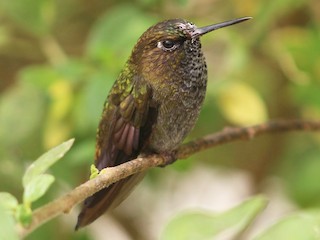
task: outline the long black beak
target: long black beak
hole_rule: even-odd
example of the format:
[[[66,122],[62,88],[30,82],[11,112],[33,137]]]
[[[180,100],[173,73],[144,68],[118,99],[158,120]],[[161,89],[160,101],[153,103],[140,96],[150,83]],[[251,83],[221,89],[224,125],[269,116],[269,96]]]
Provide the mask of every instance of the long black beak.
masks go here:
[[[241,17],[243,18],[239,18],[223,22],[207,26],[199,28],[196,29],[192,34],[192,38],[194,38],[205,34],[212,31],[229,26],[240,23],[244,21],[250,20],[253,17]]]

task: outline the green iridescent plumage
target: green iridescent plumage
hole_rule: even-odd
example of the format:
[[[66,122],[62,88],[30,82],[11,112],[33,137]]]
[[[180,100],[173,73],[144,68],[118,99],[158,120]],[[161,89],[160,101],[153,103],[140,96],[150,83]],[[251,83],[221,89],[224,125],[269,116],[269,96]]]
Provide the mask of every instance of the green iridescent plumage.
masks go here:
[[[112,88],[105,103],[97,134],[97,140],[95,160],[95,165],[100,171],[104,168],[118,165],[136,158],[139,154],[150,153],[169,154],[178,147],[194,126],[199,114],[205,95],[207,80],[207,69],[205,60],[201,50],[200,36],[216,29],[238,23],[250,18],[242,18],[201,28],[197,28],[194,24],[182,19],[174,19],[161,22],[148,29],[140,38],[135,46],[129,59]],[[140,181],[144,173],[131,176],[103,189],[87,199],[78,218],[76,229],[91,223],[108,209],[115,207],[130,193],[136,183]]]

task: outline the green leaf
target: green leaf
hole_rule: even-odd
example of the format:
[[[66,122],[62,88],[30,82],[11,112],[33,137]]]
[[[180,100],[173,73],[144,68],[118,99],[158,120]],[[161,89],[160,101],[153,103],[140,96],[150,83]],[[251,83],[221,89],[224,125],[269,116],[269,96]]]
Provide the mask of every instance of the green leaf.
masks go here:
[[[54,177],[52,175],[46,174],[40,174],[42,175],[38,175],[31,180],[26,186],[24,190],[23,198],[23,202],[26,203],[30,203],[35,201],[44,195],[48,189],[54,181]]]
[[[91,179],[92,179],[98,176],[99,175],[99,171],[93,163],[90,168],[90,173],[91,171],[90,178]]]
[[[12,210],[16,209],[18,205],[18,201],[17,200],[14,196],[9,193],[5,192],[0,192],[0,205],[6,209],[11,210]]]
[[[307,212],[299,213],[293,215],[285,218],[280,221],[272,226],[264,232],[259,236],[253,239],[256,240],[270,240],[268,239],[277,240],[289,239],[292,240],[320,240],[320,210],[318,209],[316,210]]]
[[[165,229],[161,239],[164,240],[191,240],[196,239],[200,240],[205,239],[213,239],[224,234],[231,234],[234,236],[238,233],[242,232],[267,205],[267,200],[261,196],[257,196],[244,202],[238,206],[228,211],[221,214],[217,214],[201,211],[197,211],[178,215],[172,220],[168,224]]]
[[[4,206],[0,204],[0,239],[7,240],[19,240],[18,234],[16,230],[15,224],[14,217],[10,212],[11,211],[7,211]]]
[[[75,139],[71,139],[53,148],[38,158],[34,163],[29,166],[25,173],[23,177],[23,185],[25,189],[32,180],[42,174],[52,165],[57,161],[63,157],[66,152],[70,149]]]
[[[32,218],[32,212],[31,208],[29,204],[22,204],[18,206],[16,213],[16,218],[19,222],[20,223],[24,226],[28,226],[31,222]]]

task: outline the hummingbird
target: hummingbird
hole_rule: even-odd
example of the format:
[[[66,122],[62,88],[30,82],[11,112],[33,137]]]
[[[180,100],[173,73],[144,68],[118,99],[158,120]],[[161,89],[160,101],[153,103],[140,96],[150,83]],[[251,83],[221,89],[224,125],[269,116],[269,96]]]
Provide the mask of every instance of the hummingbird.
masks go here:
[[[205,97],[207,81],[207,65],[201,48],[200,37],[212,31],[251,19],[251,17],[243,17],[199,28],[192,23],[183,19],[171,19],[160,22],[151,27],[142,34],[132,51],[131,55],[111,89],[105,102],[96,137],[95,166],[99,171],[108,167],[113,167],[137,158],[138,155],[155,153],[165,156],[171,154],[182,142],[195,125]],[[83,227],[93,222],[109,209],[115,208],[127,197],[134,187],[143,177],[145,173],[138,173],[116,182],[87,198],[79,215],[75,230]]]

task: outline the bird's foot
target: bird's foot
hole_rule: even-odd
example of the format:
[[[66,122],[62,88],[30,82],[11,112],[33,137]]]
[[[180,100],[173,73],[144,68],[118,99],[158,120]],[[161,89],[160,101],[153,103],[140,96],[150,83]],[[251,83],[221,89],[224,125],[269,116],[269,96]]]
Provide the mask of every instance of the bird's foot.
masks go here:
[[[172,151],[170,152],[162,153],[160,154],[163,159],[165,160],[164,164],[159,165],[159,167],[164,167],[173,163],[177,160],[176,155],[177,151]]]

